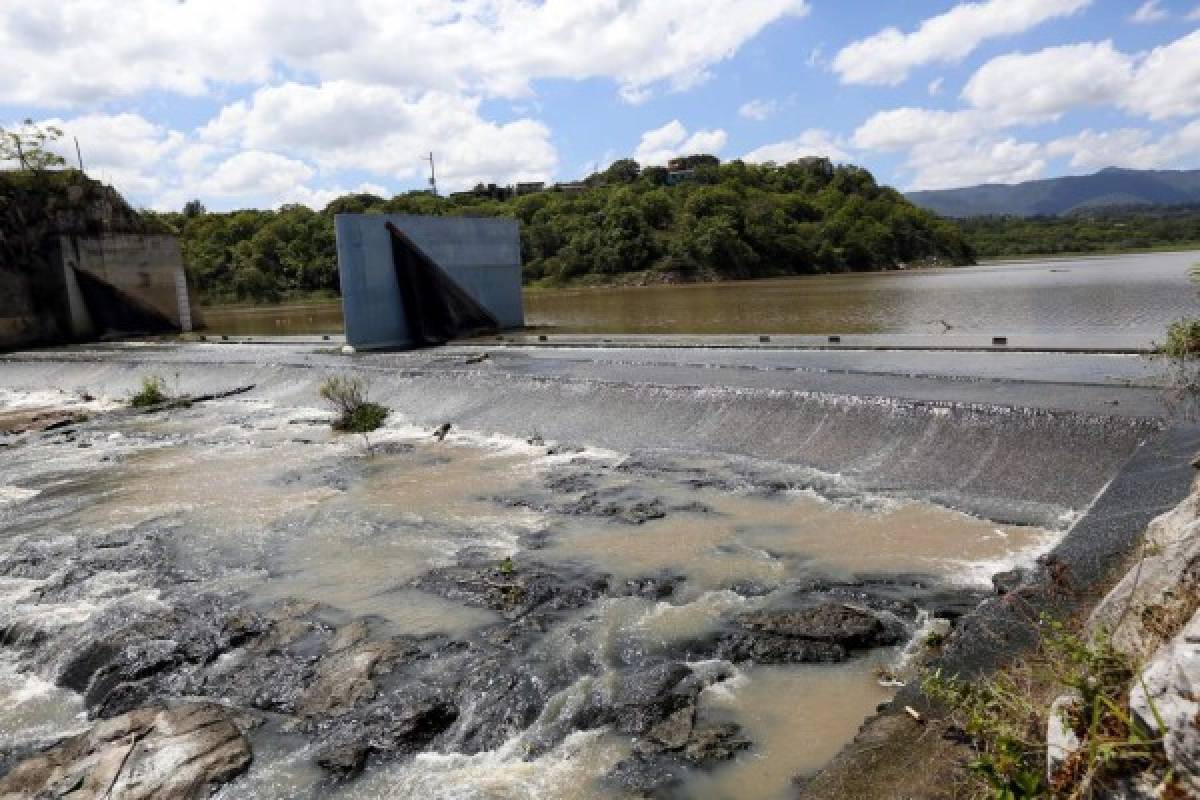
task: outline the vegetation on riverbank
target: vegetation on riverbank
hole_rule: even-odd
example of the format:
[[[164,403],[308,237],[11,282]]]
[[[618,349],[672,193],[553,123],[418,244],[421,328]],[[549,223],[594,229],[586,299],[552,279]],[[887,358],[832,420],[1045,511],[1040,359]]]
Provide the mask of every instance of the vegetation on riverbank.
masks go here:
[[[1068,255],[1187,249],[1200,249],[1200,207],[1186,207],[1109,209],[1100,212],[1049,217],[979,217],[956,220],[956,224],[979,258]]]
[[[1037,651],[983,679],[964,681],[931,673],[922,684],[927,696],[951,708],[951,721],[969,737],[976,755],[966,766],[979,782],[969,795],[996,800],[1022,800],[1026,798],[1081,798],[1107,796],[1131,774],[1149,769],[1165,771],[1166,762],[1159,734],[1146,728],[1130,710],[1129,695],[1139,672],[1131,658],[1115,649],[1103,633],[1088,638],[1061,622],[1045,620],[1042,625],[1045,634]],[[1079,745],[1069,752],[1055,752],[1046,732],[1056,724]],[[1052,701],[1065,693],[1072,701],[1055,706]]]
[[[206,302],[276,302],[288,293],[337,289],[334,214],[345,212],[514,217],[520,220],[526,283],[550,285],[588,281],[615,281],[627,273],[652,273],[673,281],[746,278],[891,268],[911,263],[966,264],[974,262],[973,252],[955,225],[909,203],[894,189],[879,186],[868,171],[850,165],[834,166],[824,159],[809,159],[785,165],[699,164],[686,182],[667,186],[667,170],[623,160],[588,178],[578,191],[544,191],[498,199],[487,191],[444,198],[416,192],[387,200],[371,195],[350,195],[335,200],[318,213],[302,206],[285,206],[279,210],[208,213],[196,202],[182,212],[155,215],[162,224],[178,232],[192,280]]]

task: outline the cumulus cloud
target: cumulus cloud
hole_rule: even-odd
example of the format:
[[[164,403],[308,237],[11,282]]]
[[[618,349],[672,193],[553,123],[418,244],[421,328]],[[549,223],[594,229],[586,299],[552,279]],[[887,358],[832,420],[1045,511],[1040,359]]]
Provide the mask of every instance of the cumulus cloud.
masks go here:
[[[1106,131],[1085,130],[1074,135],[1053,140],[1046,147],[1047,154],[1069,158],[1068,163],[1073,168],[1084,171],[1091,171],[1112,166],[1140,169],[1172,168],[1182,160],[1200,157],[1200,119],[1179,129],[1158,135],[1147,129],[1129,128]]]
[[[1154,49],[1141,60],[1131,84],[1121,100],[1121,105],[1128,110],[1158,120],[1200,113],[1200,29],[1171,43]]]
[[[452,190],[482,181],[547,180],[557,167],[557,154],[545,124],[529,118],[501,124],[484,120],[479,111],[481,99],[437,91],[414,94],[384,86],[368,86],[346,81],[335,81],[315,86],[291,82],[258,90],[250,99],[230,104],[200,132],[203,140],[244,149],[274,149],[290,156],[311,160],[325,170],[360,170],[400,178],[412,178],[424,172],[423,155],[435,150],[441,183]]]
[[[856,130],[852,138],[855,146],[862,149],[889,152],[906,149],[933,140],[963,140],[979,134],[989,125],[986,115],[973,111],[947,111],[905,107],[875,113]]]
[[[1131,22],[1142,24],[1159,22],[1170,18],[1170,13],[1161,7],[1159,0],[1147,0],[1139,6],[1129,18]]]
[[[697,154],[716,154],[722,150],[727,140],[727,133],[722,129],[708,130],[700,130],[690,134],[687,129],[677,118],[659,128],[648,131],[643,134],[634,155],[634,159],[643,165],[663,165],[669,160],[678,156]]]
[[[933,141],[920,144],[911,150],[904,169],[911,174],[910,188],[915,189],[936,189],[988,183],[1015,183],[1039,178],[1045,173],[1046,161],[1042,156],[1042,145],[1034,142],[1023,142],[1012,138],[990,139],[967,141]]]
[[[1090,0],[984,0],[984,2],[962,3],[940,15],[924,20],[915,31],[906,34],[893,26],[844,47],[833,60],[833,68],[843,83],[856,84],[897,85],[905,80],[912,69],[929,63],[948,63],[960,61],[989,39],[1021,33],[1049,20],[1074,14],[1090,4]]]
[[[710,69],[775,20],[808,13],[807,0],[605,0],[416,0],[399,4],[388,0],[347,0],[338,4],[265,0],[241,5],[234,14],[219,0],[61,0],[17,5],[0,15],[0,46],[10,67],[0,79],[0,102],[46,106],[88,105],[153,89],[198,96],[222,85],[264,83],[283,69],[325,81],[346,80],[401,88],[422,87],[508,97],[529,93],[532,81],[549,78],[613,80],[626,98],[641,99],[657,83],[681,90],[707,79]]]
[[[758,121],[764,121],[774,114],[777,109],[777,102],[773,100],[752,99],[741,106],[738,111],[739,115],[747,119]]]
[[[211,176],[200,186],[201,194],[222,197],[251,197],[260,196],[271,197],[285,193],[315,176],[315,170],[303,162],[274,153],[257,150],[248,150],[236,154],[218,164]]]
[[[1109,42],[1089,42],[1048,48],[1032,53],[1012,53],[989,60],[971,76],[961,95],[967,106],[954,111],[906,107],[877,112],[858,127],[851,140],[858,149],[882,152],[907,152],[901,172],[912,176],[913,184],[924,188],[953,185],[962,180],[1013,181],[1041,175],[1047,157],[1066,157],[1077,170],[1113,165],[1155,167],[1175,165],[1195,156],[1196,123],[1160,135],[1133,126],[1109,132],[1086,131],[1042,145],[1020,141],[1004,132],[1008,129],[1033,126],[1058,119],[1071,110],[1089,106],[1106,106],[1157,121],[1200,115],[1200,35],[1198,31],[1142,54],[1123,54]],[[987,167],[987,159],[994,159],[994,168]]]
[[[846,151],[844,144],[828,131],[820,129],[808,129],[795,138],[760,146],[743,156],[744,161],[755,163],[773,162],[779,164],[784,164],[806,156],[823,156],[837,162],[846,162],[853,159]]]
[[[969,80],[962,93],[963,98],[975,108],[989,110],[1005,121],[1035,121],[1055,117],[1070,109],[1112,101],[1129,85],[1134,73],[1132,58],[1116,50],[1110,41],[1047,48],[1035,53],[1014,53],[994,58],[982,66]]]

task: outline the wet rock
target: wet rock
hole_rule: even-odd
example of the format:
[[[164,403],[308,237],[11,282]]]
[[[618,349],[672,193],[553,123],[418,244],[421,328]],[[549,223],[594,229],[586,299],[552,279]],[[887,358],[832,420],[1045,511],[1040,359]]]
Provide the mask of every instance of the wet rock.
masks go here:
[[[996,594],[1002,596],[1010,593],[1014,591],[1018,588],[1028,575],[1028,571],[1020,568],[999,572],[992,575],[991,581]]]
[[[327,654],[321,658],[316,668],[315,679],[296,703],[297,712],[306,716],[327,716],[345,713],[375,696],[376,686],[373,677],[378,673],[388,671],[398,664],[419,654],[419,649],[399,639],[369,641],[366,623],[360,619],[338,630]]]
[[[316,757],[317,764],[342,777],[349,777],[356,773],[368,757],[393,758],[422,751],[449,728],[458,717],[458,708],[453,704],[427,692],[398,691],[385,696],[344,716],[315,725],[315,733],[325,742],[318,750]]]
[[[851,651],[894,644],[904,636],[902,627],[888,623],[872,612],[838,603],[827,602],[819,605],[796,609],[768,610],[752,612],[740,615],[734,620],[736,627],[718,637],[715,650],[718,657],[738,662],[745,661],[768,664],[805,663],[835,663],[845,660]]]
[[[835,663],[843,661],[848,657],[847,649],[841,645],[783,636],[740,633],[731,633],[720,638],[716,648],[716,656],[735,662],[749,661],[762,664],[817,663]]]
[[[544,479],[543,485],[547,490],[558,493],[571,494],[591,491],[596,488],[596,476],[588,473],[567,473],[565,474],[555,474]]]
[[[686,576],[665,572],[660,574],[630,579],[615,585],[610,589],[610,594],[615,597],[637,596],[655,600],[666,599],[674,594],[677,588],[686,581]]]
[[[319,751],[315,759],[317,765],[339,778],[346,779],[357,776],[364,768],[369,751],[368,747],[361,743],[353,743],[337,746],[330,746]]]
[[[683,757],[693,765],[704,765],[733,758],[737,753],[751,747],[752,743],[740,736],[741,727],[734,723],[724,723],[697,726],[683,749]]]
[[[693,732],[696,713],[696,707],[690,704],[679,709],[649,729],[643,739],[638,742],[637,751],[643,753],[682,749],[687,745]]]
[[[947,586],[932,576],[899,574],[895,575],[863,575],[848,581],[811,580],[794,587],[793,594],[798,601],[809,604],[829,600],[852,604],[880,612],[886,612],[910,621],[915,620],[919,611],[924,610],[934,616],[954,620],[972,611],[987,597],[988,593],[978,588]]]
[[[605,518],[631,525],[641,525],[648,521],[665,517],[667,512],[666,507],[661,499],[654,497],[645,497],[635,490],[625,487],[611,487],[587,492],[576,501],[560,506],[557,510],[564,514]]]
[[[415,587],[455,601],[500,612],[510,619],[528,614],[533,611],[557,611],[580,608],[596,600],[608,587],[608,577],[560,566],[552,569],[534,562],[519,562],[510,570],[503,570],[498,566],[466,565],[437,568],[426,573],[412,582]]]
[[[154,708],[140,709],[96,724],[88,732],[70,738],[40,754],[24,760],[0,780],[0,797],[69,797],[81,800],[199,800],[246,769],[252,758],[249,743],[224,709],[213,704],[190,703],[166,710]]]
[[[900,632],[888,626],[876,615],[868,611],[839,603],[826,603],[821,605],[791,610],[768,610],[751,612],[738,616],[737,621],[743,628],[771,635],[834,643],[850,648],[866,648],[894,644],[900,639]]]

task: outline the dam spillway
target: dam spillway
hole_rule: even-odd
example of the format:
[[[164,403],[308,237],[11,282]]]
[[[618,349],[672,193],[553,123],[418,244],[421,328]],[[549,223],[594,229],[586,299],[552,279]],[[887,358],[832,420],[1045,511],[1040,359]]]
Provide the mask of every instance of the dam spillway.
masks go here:
[[[1099,354],[945,354],[629,348],[542,348],[473,343],[417,353],[342,356],[328,343],[146,343],[49,350],[0,356],[0,399],[5,415],[56,407],[88,414],[63,427],[5,434],[0,449],[0,589],[6,596],[1,692],[22,699],[0,745],[0,774],[27,752],[81,727],[80,712],[104,719],[149,702],[206,696],[247,711],[256,763],[222,797],[330,796],[626,796],[648,786],[676,796],[723,797],[737,785],[754,785],[762,797],[785,792],[791,775],[818,767],[887,693],[871,673],[903,663],[907,642],[930,618],[953,619],[986,594],[988,575],[1046,551],[1168,421],[1157,366],[1140,357]],[[324,377],[348,372],[368,378],[371,398],[395,410],[368,450],[358,436],[331,436],[316,391]],[[836,599],[871,609],[873,629],[842,641],[780,639],[781,614],[804,613]],[[148,374],[160,375],[173,394],[199,396],[252,387],[231,397],[142,417],[120,407]],[[356,766],[367,768],[355,781],[330,783],[330,774]],[[438,445],[428,431],[448,421],[453,433]],[[770,713],[784,695],[788,714]]]

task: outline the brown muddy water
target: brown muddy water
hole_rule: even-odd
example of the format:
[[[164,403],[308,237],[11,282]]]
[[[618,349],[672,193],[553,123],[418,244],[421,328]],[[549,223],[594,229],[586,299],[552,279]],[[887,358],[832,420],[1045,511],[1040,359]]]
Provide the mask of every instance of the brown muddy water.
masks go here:
[[[702,334],[767,333],[790,334],[866,334],[889,333],[931,335],[1005,332],[1010,335],[1067,337],[1084,345],[1090,336],[1117,337],[1131,346],[1146,346],[1160,337],[1169,322],[1197,313],[1196,293],[1188,272],[1200,259],[1200,251],[986,263],[977,267],[834,275],[768,280],[665,286],[585,289],[527,289],[524,295],[527,326],[562,333]],[[210,332],[234,335],[327,334],[342,332],[340,302],[282,306],[214,307],[203,310]]]
[[[767,607],[775,596],[804,578],[918,573],[950,585],[987,585],[990,574],[1047,549],[1058,534],[1039,529],[997,525],[927,504],[880,496],[827,499],[805,488],[804,471],[777,465],[672,456],[667,462],[594,449],[551,454],[545,445],[454,430],[443,444],[398,417],[370,438],[331,435],[324,412],[229,400],[159,416],[96,421],[70,441],[46,437],[0,458],[0,562],[16,541],[90,536],[150,523],[170,525],[173,557],[206,591],[244,592],[257,604],[295,597],[377,620],[396,633],[469,637],[500,621],[497,614],[415,588],[412,581],[432,568],[453,565],[462,556],[585,569],[623,580],[658,574],[678,575],[681,583],[668,597],[608,596],[545,632],[538,651],[562,653],[575,648],[609,664],[631,651],[653,653],[705,633],[733,614]],[[219,792],[221,798],[617,798],[625,795],[602,779],[635,745],[607,728],[572,732],[544,753],[527,755],[538,731],[550,729],[581,695],[612,676],[584,675],[557,695],[528,730],[494,750],[478,753],[430,752],[370,768],[351,784],[328,786],[303,743],[258,741],[251,771]],[[886,647],[835,665],[742,666],[701,692],[697,713],[708,720],[736,722],[753,746],[728,762],[688,773],[678,795],[695,799],[790,797],[793,777],[821,767],[889,693],[876,674],[905,660],[904,647]],[[80,697],[0,649],[0,749],[50,740],[87,725]],[[27,614],[54,615],[58,630],[77,624],[114,602],[155,602],[155,593],[130,575],[112,574],[103,584],[55,606],[30,606],[31,580],[0,576],[0,630]],[[565,511],[587,492],[634,493],[665,513],[638,520]],[[680,476],[721,476],[721,481],[680,481]],[[0,395],[9,408],[32,399]]]

